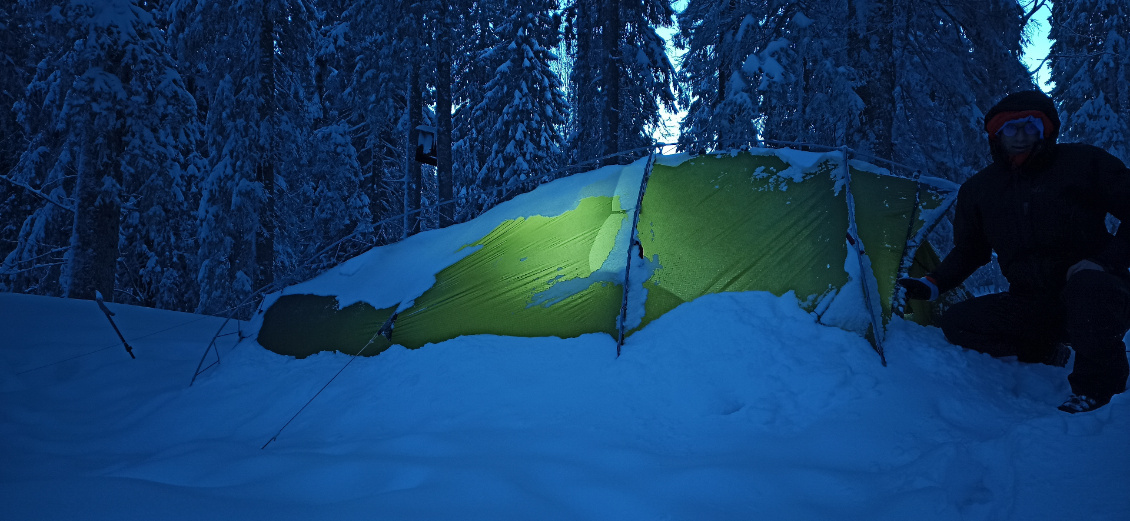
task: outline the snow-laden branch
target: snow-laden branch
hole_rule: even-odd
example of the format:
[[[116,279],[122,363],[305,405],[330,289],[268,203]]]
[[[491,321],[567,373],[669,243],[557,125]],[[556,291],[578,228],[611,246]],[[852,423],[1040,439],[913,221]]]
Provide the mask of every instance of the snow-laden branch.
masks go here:
[[[42,192],[24,183],[12,179],[6,176],[0,176],[0,180],[4,180],[13,185],[23,189],[29,193],[46,201],[72,213],[76,212],[74,208],[54,199],[49,195]]]

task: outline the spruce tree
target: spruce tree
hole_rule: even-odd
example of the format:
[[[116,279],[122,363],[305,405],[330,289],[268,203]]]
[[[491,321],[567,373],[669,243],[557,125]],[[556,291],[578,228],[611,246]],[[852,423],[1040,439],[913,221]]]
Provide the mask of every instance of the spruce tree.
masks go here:
[[[311,112],[307,103],[313,77],[311,63],[313,28],[307,6],[298,0],[243,0],[230,5],[192,0],[178,0],[172,4],[172,27],[183,69],[191,71],[198,101],[205,107],[203,154],[207,162],[200,189],[198,271],[201,313],[217,313],[245,300],[253,292],[274,282],[279,268],[297,263],[298,246],[284,234],[291,231],[278,225],[289,216],[280,215],[280,195],[302,174],[309,155]]]
[[[197,202],[196,185],[198,181],[194,148],[200,137],[195,102],[178,73],[165,38],[158,28],[162,26],[162,12],[150,8],[139,13],[154,45],[146,67],[132,66],[132,103],[127,118],[128,131],[124,153],[129,159],[123,173],[123,211],[117,277],[120,301],[165,309],[192,310],[196,303],[195,279],[192,275],[196,250],[193,216]]]
[[[476,179],[477,199],[482,208],[488,208],[497,202],[509,198],[524,182],[545,180],[556,167],[562,141],[560,130],[565,121],[567,106],[561,87],[561,82],[551,67],[556,57],[553,51],[558,45],[560,36],[558,22],[552,13],[557,8],[555,0],[513,0],[504,3],[508,17],[502,21],[497,32],[501,39],[496,46],[481,57],[485,62],[498,63],[494,77],[486,84],[484,100],[475,109],[475,119],[488,124],[483,130],[482,145],[490,147],[489,154]]]
[[[781,28],[781,34],[770,35],[777,44],[760,51],[752,60],[759,67],[762,80],[758,82],[761,136],[767,140],[836,146],[847,143],[849,134],[858,124],[861,108],[861,101],[855,90],[858,83],[855,71],[846,65],[850,61],[846,44],[847,32],[851,27],[841,22],[847,19],[847,6],[843,3],[825,5],[823,11],[788,11],[789,17],[780,17],[769,26]]]
[[[686,8],[679,16],[679,29],[675,43],[685,50],[682,60],[682,71],[692,98],[682,125],[680,143],[681,149],[726,149],[749,145],[757,141],[758,103],[760,79],[763,75],[762,60],[767,68],[775,57],[767,53],[758,54],[768,46],[770,36],[766,22],[770,20],[770,3],[764,0],[725,1],[690,0]]]
[[[15,249],[6,256],[3,271],[17,275],[9,280],[15,289],[91,299],[97,290],[106,298],[178,306],[183,286],[171,272],[176,271],[182,207],[177,205],[184,152],[191,146],[193,104],[168,57],[158,19],[131,0],[90,3],[65,3],[34,24],[42,31],[38,44],[57,52],[46,52],[16,109],[29,142],[13,172],[14,179],[42,201],[22,225]],[[129,262],[141,258],[136,280],[123,280]],[[143,215],[156,207],[163,212],[158,219]],[[52,257],[58,262],[41,262]]]
[[[456,41],[455,62],[452,69],[456,71],[453,96],[456,100],[453,118],[453,174],[458,202],[456,220],[463,221],[478,215],[484,208],[478,195],[479,191],[475,186],[480,172],[490,156],[489,129],[494,123],[476,116],[475,109],[482,104],[486,96],[486,86],[495,77],[495,72],[506,56],[492,51],[502,41],[503,36],[498,29],[509,14],[502,7],[503,0],[480,0],[474,2],[470,9],[457,26],[456,32],[467,36]]]
[[[672,27],[674,14],[670,0],[645,0],[638,2],[620,2],[616,0],[575,0],[566,8],[568,48],[573,54],[568,90],[570,103],[573,108],[567,139],[571,163],[583,163],[604,155],[604,163],[624,162],[646,154],[652,143],[652,132],[661,123],[661,108],[673,113],[678,109],[674,67],[668,57],[664,40],[656,31],[656,27]]]
[[[1051,79],[1055,83],[1054,98],[1058,101],[1064,126],[1060,134],[1064,140],[1085,142],[1104,148],[1125,162],[1130,162],[1130,8],[1123,2],[1107,0],[1085,0],[1074,2],[1057,2],[1053,4],[1050,36],[1055,41],[1051,49]]]
[[[809,142],[830,147],[848,146],[867,155],[923,167],[938,175],[961,180],[984,161],[985,149],[981,118],[994,101],[1008,92],[1031,87],[1031,79],[1020,61],[1021,33],[1027,18],[1018,5],[1008,0],[927,5],[901,0],[840,0],[818,4],[779,0],[748,3],[743,9],[726,10],[735,3],[691,2],[682,16],[679,42],[687,48],[683,71],[693,95],[682,138],[683,148],[737,147],[760,139]],[[720,137],[726,135],[739,137],[731,143]],[[732,51],[722,43],[736,41]]]
[[[352,5],[342,16],[349,25],[350,48],[355,57],[348,90],[357,102],[349,120],[351,128],[356,129],[357,149],[363,171],[365,189],[370,201],[370,212],[378,226],[374,232],[378,242],[397,240],[420,230],[420,208],[422,197],[422,170],[415,158],[416,147],[412,139],[416,127],[424,122],[424,94],[426,61],[430,56],[425,37],[426,6],[419,0],[369,0]],[[398,219],[391,219],[395,215],[403,215]]]
[[[9,256],[22,248],[28,238],[21,230],[32,213],[38,211],[46,201],[18,179],[19,173],[15,169],[29,139],[24,133],[24,128],[18,118],[17,103],[23,100],[38,59],[34,50],[43,48],[34,40],[46,38],[45,32],[37,29],[43,23],[34,17],[26,4],[0,5],[0,69],[7,72],[0,76],[0,261],[6,261],[0,267],[0,291],[22,290],[27,287],[42,286],[40,279],[50,272],[49,268],[34,269],[36,254],[26,251]],[[20,259],[27,253],[31,253],[31,257]]]

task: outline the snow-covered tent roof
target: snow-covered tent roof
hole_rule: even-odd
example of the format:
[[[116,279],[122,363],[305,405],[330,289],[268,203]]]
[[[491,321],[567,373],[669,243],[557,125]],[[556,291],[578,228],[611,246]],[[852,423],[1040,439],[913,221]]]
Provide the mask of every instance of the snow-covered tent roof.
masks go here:
[[[327,349],[373,356],[393,344],[415,348],[465,335],[481,334],[572,337],[601,332],[622,339],[679,305],[707,294],[732,291],[767,291],[779,296],[791,292],[820,322],[860,332],[877,344],[894,305],[896,277],[907,269],[925,230],[951,201],[953,186],[891,175],[887,170],[834,153],[759,149],[710,156],[660,156],[623,166],[611,166],[551,182],[499,206],[469,222],[416,235],[398,243],[372,249],[314,278],[267,297],[256,315],[259,344],[275,352],[301,357]]]

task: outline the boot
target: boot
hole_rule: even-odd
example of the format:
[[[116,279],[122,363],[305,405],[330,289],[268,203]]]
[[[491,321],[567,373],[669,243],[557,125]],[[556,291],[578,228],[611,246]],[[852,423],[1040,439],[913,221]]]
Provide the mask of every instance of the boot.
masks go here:
[[[1101,407],[1109,403],[1110,397],[1104,399],[1085,396],[1086,395],[1071,395],[1065,402],[1058,407],[1059,410],[1072,414],[1091,411]]]

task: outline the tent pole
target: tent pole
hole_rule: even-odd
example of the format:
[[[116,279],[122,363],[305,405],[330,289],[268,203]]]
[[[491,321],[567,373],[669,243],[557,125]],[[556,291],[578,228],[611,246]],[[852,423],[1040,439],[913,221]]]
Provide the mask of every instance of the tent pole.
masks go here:
[[[871,294],[866,265],[864,261],[865,251],[859,235],[854,197],[851,190],[850,149],[845,146],[840,149],[842,156],[845,192],[849,221],[848,238],[856,254],[859,268],[861,289],[865,307],[870,318],[872,333],[871,337],[874,348],[879,355],[883,366],[887,364],[882,343],[882,326],[880,314],[876,309],[875,300]]]
[[[632,224],[626,256],[625,272],[622,297],[622,303],[617,326],[618,333],[617,340],[617,357],[619,357],[624,340],[629,300],[630,274],[633,258],[633,249],[638,248],[642,257],[642,246],[638,239],[638,226],[643,199],[654,162],[656,150],[653,146],[650,152],[641,181],[633,217]]]

